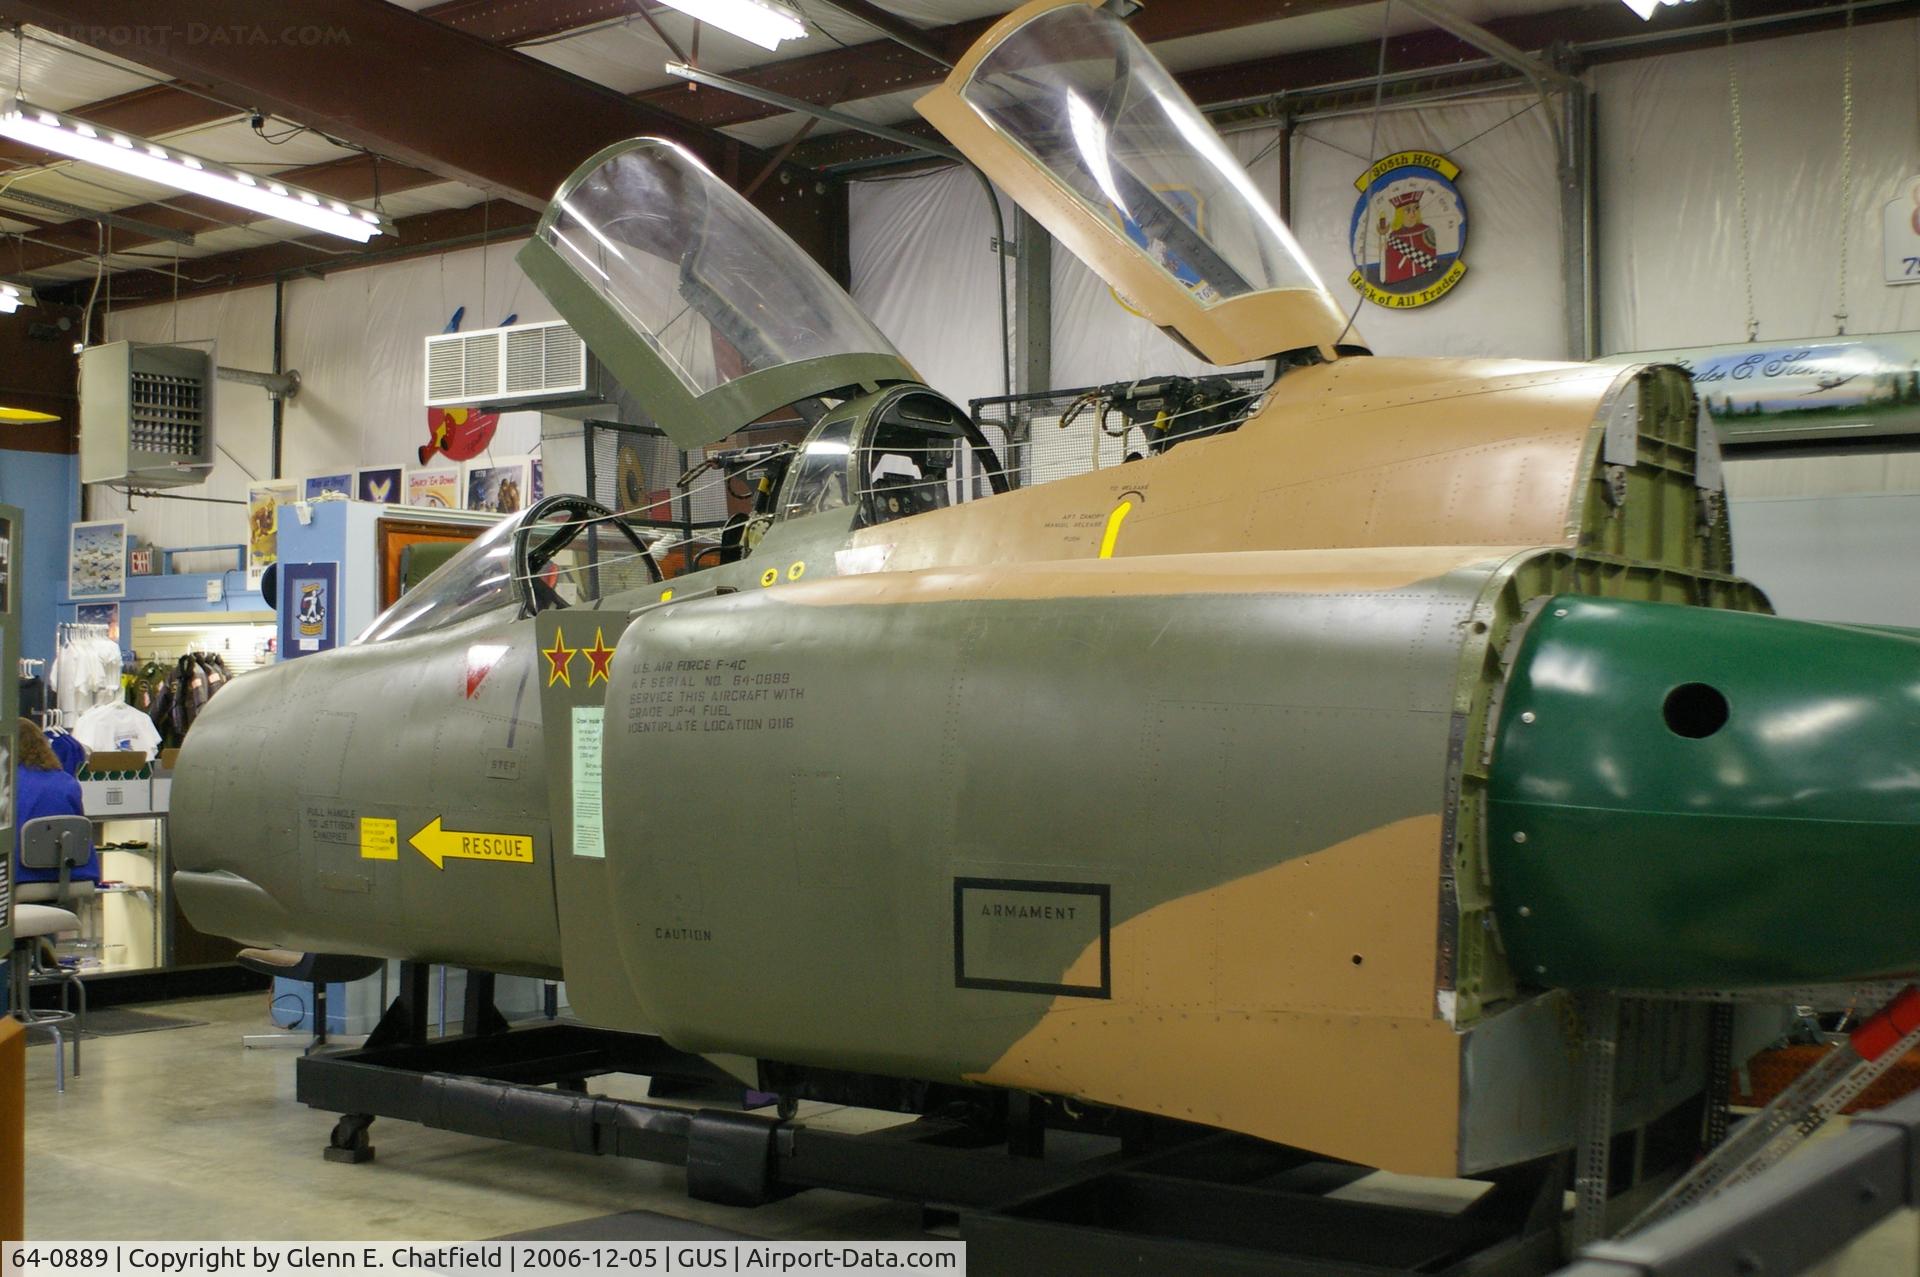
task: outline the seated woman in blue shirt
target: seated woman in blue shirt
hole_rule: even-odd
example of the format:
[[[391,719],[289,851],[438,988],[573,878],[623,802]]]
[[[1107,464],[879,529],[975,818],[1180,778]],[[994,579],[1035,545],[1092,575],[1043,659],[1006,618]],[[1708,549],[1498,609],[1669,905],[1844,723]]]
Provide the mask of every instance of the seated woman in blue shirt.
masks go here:
[[[15,865],[16,881],[23,884],[58,881],[58,869],[30,869],[20,863],[20,833],[29,821],[45,816],[84,815],[82,791],[76,778],[65,770],[38,726],[24,717],[18,721],[18,745]],[[97,882],[100,876],[98,850],[90,848],[87,862],[71,871],[71,879]]]

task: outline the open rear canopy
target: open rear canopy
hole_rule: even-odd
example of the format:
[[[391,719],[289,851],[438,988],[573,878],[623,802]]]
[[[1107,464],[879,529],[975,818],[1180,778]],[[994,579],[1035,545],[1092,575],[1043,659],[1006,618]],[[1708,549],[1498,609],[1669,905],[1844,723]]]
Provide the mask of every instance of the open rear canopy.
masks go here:
[[[1139,310],[1209,361],[1228,365],[1301,348],[1328,348],[1341,339],[1347,322],[1288,229],[1170,73],[1126,26],[1094,0],[1036,0],[997,23],[963,58],[946,82],[915,105],[949,140]]]
[[[822,268],[763,215],[679,145],[659,138],[638,138],[611,147],[590,158],[563,185],[517,260],[599,359],[682,448],[704,446],[785,405],[844,387],[919,380],[894,347]]]

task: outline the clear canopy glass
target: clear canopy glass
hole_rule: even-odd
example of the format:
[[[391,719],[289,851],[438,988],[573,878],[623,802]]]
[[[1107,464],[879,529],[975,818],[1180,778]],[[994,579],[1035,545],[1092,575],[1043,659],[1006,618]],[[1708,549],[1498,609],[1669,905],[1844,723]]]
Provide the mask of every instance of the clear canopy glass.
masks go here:
[[[523,594],[515,589],[512,553],[514,535],[530,512],[525,508],[493,525],[376,618],[354,642],[373,643],[442,628],[522,600]]]
[[[542,235],[550,247],[625,317],[692,394],[697,396],[753,372],[819,357],[867,353],[899,356],[892,345],[820,266],[692,155],[665,140],[648,138],[620,151],[560,196]]]
[[[1286,225],[1171,75],[1126,27],[1106,10],[1071,4],[1041,13],[1003,39],[977,65],[960,94],[992,127],[1013,141],[1098,217],[1116,227],[1142,255],[1184,287],[1204,306],[1271,289],[1324,289]]]

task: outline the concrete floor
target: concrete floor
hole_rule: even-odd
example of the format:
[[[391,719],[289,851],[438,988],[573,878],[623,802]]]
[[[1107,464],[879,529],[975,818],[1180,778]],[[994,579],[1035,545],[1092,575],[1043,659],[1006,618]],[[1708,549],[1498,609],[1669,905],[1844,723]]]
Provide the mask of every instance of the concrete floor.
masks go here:
[[[709,1205],[687,1199],[683,1171],[653,1164],[532,1149],[379,1119],[371,1130],[376,1160],[358,1166],[329,1163],[320,1156],[335,1118],[294,1102],[294,1049],[243,1050],[241,1034],[268,1031],[265,994],[251,994],[141,1008],[209,1022],[198,1027],[89,1039],[83,1045],[83,1075],[56,1094],[51,1046],[35,1045],[28,1052],[26,1223],[30,1237],[47,1239],[480,1239],[640,1208],[775,1239],[922,1237],[917,1208],[817,1190],[751,1211]],[[816,1121],[854,1122],[864,1115],[805,1105]]]
[[[208,1021],[204,1026],[87,1040],[83,1048],[85,1073],[55,1093],[52,1048],[38,1044],[28,1052],[27,1141],[27,1229],[36,1239],[325,1239],[467,1240],[500,1236],[628,1211],[646,1210],[769,1239],[924,1238],[918,1208],[818,1190],[753,1210],[714,1206],[687,1199],[683,1171],[651,1164],[526,1148],[379,1119],[371,1130],[377,1158],[359,1166],[328,1163],[319,1156],[335,1118],[293,1102],[295,1050],[244,1050],[241,1034],[267,1031],[265,995],[251,994],[146,1007],[153,1012]],[[1920,1218],[1903,1211],[1817,1270],[1819,1277],[1916,1277],[1920,1272]],[[1408,1204],[1448,1184],[1377,1175],[1341,1193]],[[843,1129],[867,1129],[890,1120],[856,1110],[802,1105],[806,1120]]]

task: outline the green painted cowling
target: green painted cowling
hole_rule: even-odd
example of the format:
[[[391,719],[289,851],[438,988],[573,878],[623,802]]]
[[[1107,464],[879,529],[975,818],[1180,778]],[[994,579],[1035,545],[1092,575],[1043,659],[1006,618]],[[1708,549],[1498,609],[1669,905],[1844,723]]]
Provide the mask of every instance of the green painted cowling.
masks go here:
[[[1526,635],[1502,703],[1490,785],[1489,852],[1502,935],[1517,973],[1537,984],[1574,987],[1708,989],[1865,980],[1920,971],[1920,634],[1670,605],[1563,596],[1548,601]]]

